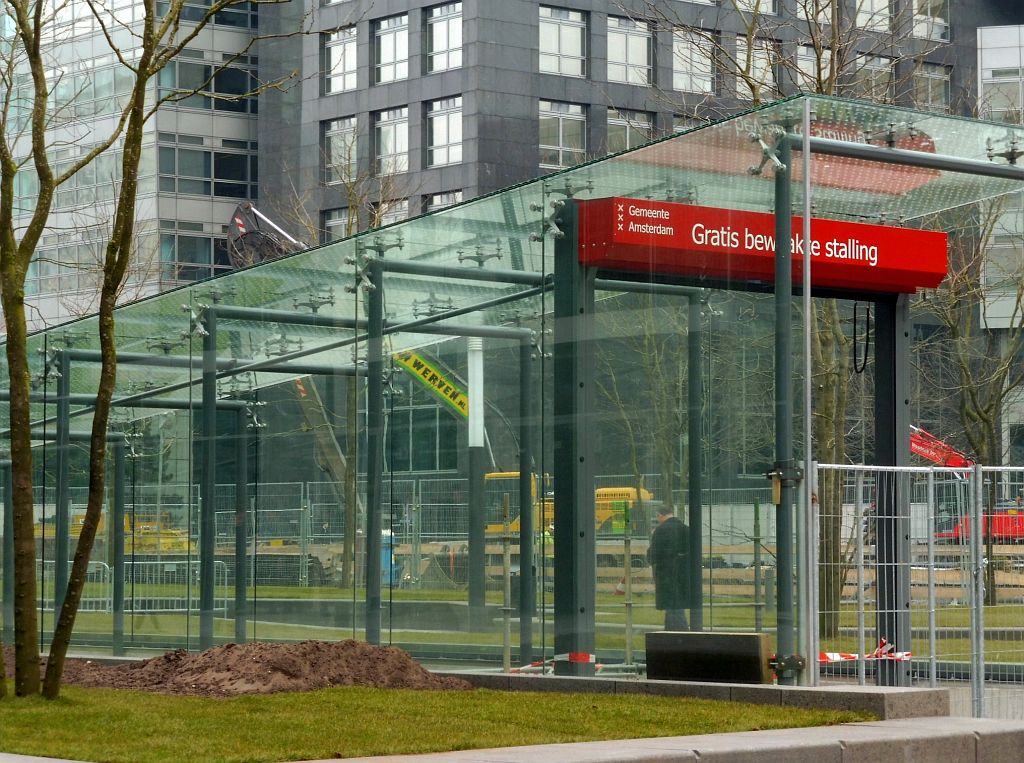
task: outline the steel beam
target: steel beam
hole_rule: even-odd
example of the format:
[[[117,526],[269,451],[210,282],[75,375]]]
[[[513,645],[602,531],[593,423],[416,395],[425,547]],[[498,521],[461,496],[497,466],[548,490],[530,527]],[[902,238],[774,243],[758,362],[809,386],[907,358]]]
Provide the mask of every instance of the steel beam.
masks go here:
[[[918,151],[812,137],[810,141],[810,149],[812,153],[951,172],[1003,179],[1024,181],[1024,167],[1013,165],[1002,165],[989,162]],[[780,141],[780,148],[783,143],[790,149],[803,150],[804,137],[790,133],[788,140]]]
[[[54,615],[55,619],[60,611],[66,594],[69,574],[70,540],[70,465],[71,448],[68,436],[70,429],[70,400],[71,361],[66,351],[56,351],[56,388],[56,513],[54,559]]]
[[[122,352],[117,355],[118,367],[138,366],[168,368],[195,369],[202,361],[191,356],[183,355],[168,355]],[[263,369],[266,373],[273,373],[307,375],[330,375],[336,372],[336,367],[322,364],[282,364],[278,366],[270,366]],[[99,351],[70,349],[65,351],[72,360],[90,363],[98,363],[102,361]],[[216,359],[218,371],[229,371],[240,366],[262,361],[246,358],[226,358],[220,357]]]
[[[594,668],[596,559],[594,484],[591,450],[594,434],[591,430],[595,386],[593,353],[594,283],[595,270],[581,265],[578,260],[578,214],[575,200],[565,200],[559,214],[563,236],[554,240],[554,379],[553,415],[555,512],[554,521],[554,559],[555,673],[563,675],[593,675]]]
[[[535,614],[536,580],[534,553],[535,534],[534,501],[534,477],[535,471],[532,454],[534,405],[531,372],[533,360],[533,340],[524,338],[520,341],[519,352],[519,509],[520,529],[518,542],[520,563],[519,590],[519,657],[521,665],[529,665],[533,660],[533,618]],[[536,485],[539,491],[543,490],[543,485]]]
[[[381,555],[383,458],[385,433],[383,394],[384,359],[383,348],[384,322],[384,293],[383,272],[379,260],[371,260],[367,267],[367,277],[371,285],[367,297],[368,318],[367,365],[367,453],[366,552],[365,557],[366,577],[365,634],[367,642],[376,645],[381,643],[381,587],[382,565]]]
[[[249,447],[247,410],[238,410],[235,419],[236,439],[235,446],[235,502],[234,525],[235,557],[234,562],[235,592],[235,607],[234,618],[236,643],[245,643],[247,639],[247,601],[246,597],[248,565],[247,556],[247,536],[249,499],[248,490],[248,453]]]
[[[202,407],[200,411],[202,455],[201,463],[200,514],[200,572],[199,577],[200,599],[199,648],[204,651],[213,645],[214,572],[216,523],[216,497],[217,383],[217,313],[212,310],[206,310],[203,316],[204,329],[202,362],[201,391]]]
[[[599,291],[609,291],[691,297],[695,295],[699,297],[705,290],[701,288],[680,285],[606,278],[600,277],[594,280],[595,289]]]
[[[688,351],[687,376],[688,502],[689,549],[690,619],[689,625],[693,631],[703,630],[703,603],[702,486],[703,406],[701,342],[702,309],[701,296],[697,294],[687,294],[687,347]]]
[[[111,512],[108,536],[112,545],[113,580],[112,599],[112,645],[113,655],[119,656],[124,654],[124,625],[125,567],[125,532],[124,528],[126,497],[126,461],[125,444],[123,438],[113,446],[114,463],[113,474],[113,488],[114,498]]]
[[[155,409],[180,410],[199,409],[202,404],[200,400],[180,399],[145,399],[126,402],[122,399],[115,399],[111,401],[111,407],[125,407]],[[95,404],[96,395],[73,393],[67,396],[70,404],[75,405],[91,406]],[[218,399],[217,408],[230,410],[237,409],[244,409],[250,405],[248,401],[233,399]],[[34,393],[30,395],[30,402],[40,403],[57,404],[58,401],[51,397],[38,393]],[[5,390],[0,390],[0,401],[9,401],[9,392]],[[78,412],[71,412],[71,417],[75,416]]]
[[[775,375],[774,382],[776,459],[773,470],[775,478],[781,483],[780,500],[776,507],[777,581],[777,654],[784,662],[795,655],[794,570],[794,528],[793,513],[798,479],[793,443],[793,338],[792,334],[793,306],[791,233],[792,235],[791,170],[792,155],[789,141],[782,140],[777,143],[777,158],[781,164],[775,170]],[[792,685],[796,683],[796,670],[790,666],[779,670],[779,684]]]
[[[884,466],[908,466],[910,458],[910,405],[908,359],[910,355],[910,333],[909,300],[906,294],[875,303],[875,463]],[[876,506],[876,558],[877,634],[899,651],[911,651],[910,576],[909,483],[898,474],[886,473],[879,476]],[[879,686],[909,686],[911,679],[909,661],[879,660],[876,675]]]
[[[533,286],[541,285],[545,279],[544,274],[517,270],[510,270],[491,268],[444,265],[405,260],[383,260],[383,267],[386,272],[446,279],[464,280]]]
[[[485,628],[486,602],[486,516],[487,508],[484,493],[484,477],[486,470],[485,436],[484,371],[483,343],[481,338],[470,338],[467,342],[468,392],[469,396],[468,439],[469,524],[468,531],[468,599],[471,629],[481,629]]]

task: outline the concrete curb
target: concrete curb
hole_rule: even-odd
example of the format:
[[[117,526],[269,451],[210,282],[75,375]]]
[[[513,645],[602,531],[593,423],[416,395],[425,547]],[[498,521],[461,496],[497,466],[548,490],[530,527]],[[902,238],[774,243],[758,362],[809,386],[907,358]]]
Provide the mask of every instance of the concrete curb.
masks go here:
[[[550,763],[681,763],[709,761],[735,763],[876,763],[880,760],[896,760],[911,763],[1019,763],[1024,745],[1024,722],[948,717],[906,719],[848,724],[838,726],[680,737],[670,737],[461,751],[422,755],[383,756],[347,759],[352,763]]]
[[[708,683],[635,679],[585,678],[564,676],[463,672],[436,672],[440,675],[462,678],[477,687],[509,691],[551,691],[626,694],[643,694],[700,698],[813,709],[847,710],[870,713],[881,720],[945,716],[950,715],[950,695],[947,689],[832,685],[817,687],[798,687],[750,684]]]

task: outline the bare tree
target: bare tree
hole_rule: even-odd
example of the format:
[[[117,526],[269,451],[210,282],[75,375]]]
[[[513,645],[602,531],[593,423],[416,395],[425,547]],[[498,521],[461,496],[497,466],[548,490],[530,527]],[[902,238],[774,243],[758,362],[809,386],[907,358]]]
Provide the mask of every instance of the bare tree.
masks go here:
[[[41,693],[48,699],[59,695],[62,671],[84,585],[88,563],[102,511],[105,482],[106,439],[111,399],[116,385],[116,348],[114,309],[129,272],[135,240],[138,173],[142,156],[145,124],[163,103],[189,96],[181,92],[153,100],[151,90],[155,77],[192,43],[217,14],[241,0],[214,0],[199,20],[186,20],[184,0],[173,0],[165,7],[152,0],[114,10],[99,0],[48,3],[37,0],[3,0],[14,33],[3,40],[0,80],[5,85],[0,119],[0,294],[8,334],[5,347],[10,378],[10,428],[13,483],[16,609],[15,614],[15,692],[23,697],[40,691],[37,635],[32,473],[25,284],[30,263],[51,214],[58,189],[119,141],[120,179],[112,205],[110,228],[99,269],[98,330],[102,360],[90,439],[88,501],[61,610],[56,622]],[[77,120],[76,91],[60,94],[62,56],[73,56],[74,35],[90,31],[131,80],[131,87],[118,102],[109,131],[97,137],[92,126]],[[30,167],[36,184],[32,211],[26,222],[18,206],[20,173]],[[83,151],[71,162],[57,165],[53,150],[62,143],[83,145]]]

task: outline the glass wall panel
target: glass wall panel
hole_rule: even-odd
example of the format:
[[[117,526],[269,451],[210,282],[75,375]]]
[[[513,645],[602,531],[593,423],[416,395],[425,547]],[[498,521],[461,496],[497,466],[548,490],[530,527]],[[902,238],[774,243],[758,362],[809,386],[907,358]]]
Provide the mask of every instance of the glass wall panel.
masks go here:
[[[805,248],[799,217],[806,199],[800,149],[780,161],[793,168],[791,237],[799,266],[804,248],[812,252],[813,322],[799,298],[781,306],[781,332],[775,290],[775,152],[781,124],[798,134],[803,99],[796,99],[544,177],[539,180],[126,306],[117,312],[119,370],[112,418],[106,507],[74,647],[103,653],[204,647],[239,640],[363,639],[402,646],[422,660],[497,667],[508,644],[513,665],[551,661],[567,672],[643,662],[644,634],[681,615],[695,629],[776,631],[780,599],[805,595],[811,582],[795,570],[807,541],[798,522],[781,528],[767,474],[779,461],[776,409],[789,392],[792,460],[841,457],[825,443],[841,428],[845,459],[867,462],[876,452],[875,361],[867,360],[863,305],[875,301],[885,255],[838,235]],[[98,376],[96,321],[90,317],[30,338],[35,453],[36,527],[45,639],[86,499],[85,443]],[[1013,191],[1018,181],[816,155],[810,169],[816,225],[900,220],[904,228],[924,227],[931,215]],[[862,145],[882,126],[913,123],[913,130],[890,138],[900,148],[982,161],[1018,128],[814,97],[813,135]],[[670,513],[690,526],[684,564],[675,571],[681,599],[656,589],[649,550]],[[814,326],[819,356],[830,342],[847,400],[829,430],[823,426],[827,366],[806,356],[803,331]],[[200,163],[193,177],[240,182],[237,162],[181,150],[161,153],[161,164]],[[177,261],[209,269],[214,252],[179,234]],[[808,447],[803,389],[815,380],[813,447]],[[829,283],[829,268],[841,260],[863,269],[847,282]],[[922,423],[942,420],[931,397],[916,409]],[[855,537],[840,524],[822,554]],[[781,568],[787,547],[796,554],[792,573]]]

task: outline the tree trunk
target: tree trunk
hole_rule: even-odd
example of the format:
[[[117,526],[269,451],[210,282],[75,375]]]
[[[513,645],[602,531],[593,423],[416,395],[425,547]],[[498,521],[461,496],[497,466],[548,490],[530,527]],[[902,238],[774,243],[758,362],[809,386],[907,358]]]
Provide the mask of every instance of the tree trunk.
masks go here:
[[[116,383],[116,339],[114,329],[114,310],[117,292],[111,284],[105,283],[101,295],[98,325],[102,360],[90,441],[88,498],[86,511],[76,548],[66,593],[54,631],[42,689],[43,696],[51,700],[58,696],[67,652],[70,645],[77,613],[87,577],[89,560],[102,513],[105,493],[107,436],[110,405]],[[115,533],[123,528],[112,528]]]
[[[826,463],[844,463],[846,456],[844,434],[849,373],[848,340],[843,331],[837,303],[832,299],[822,303],[820,316],[817,312],[812,316],[812,373],[817,391],[813,425],[815,453],[819,461]],[[842,501],[841,486],[835,473],[825,472],[819,490],[819,577],[820,636],[830,638],[838,636],[842,589],[849,569],[848,560],[842,534]]]
[[[43,696],[49,699],[58,698],[64,665],[87,575],[89,559],[102,513],[106,474],[107,433],[111,400],[116,387],[117,359],[114,310],[133,250],[138,180],[137,176],[141,153],[145,118],[143,110],[148,79],[140,74],[136,79],[132,95],[131,112],[125,132],[122,159],[122,182],[118,196],[110,238],[106,247],[97,326],[100,340],[101,364],[90,440],[89,487],[86,512],[76,548],[67,590],[54,631],[42,689]],[[138,63],[140,73],[149,70],[153,49],[144,49]],[[152,18],[147,10],[146,45],[151,45]],[[119,526],[114,532],[124,532]]]
[[[12,484],[14,558],[14,580],[15,694],[22,697],[38,694],[40,680],[36,599],[36,564],[33,507],[32,456],[30,435],[29,372],[27,357],[27,335],[22,283],[13,272],[13,263],[8,263],[0,276],[3,308],[8,332],[5,345],[9,374],[10,400],[10,440]]]

